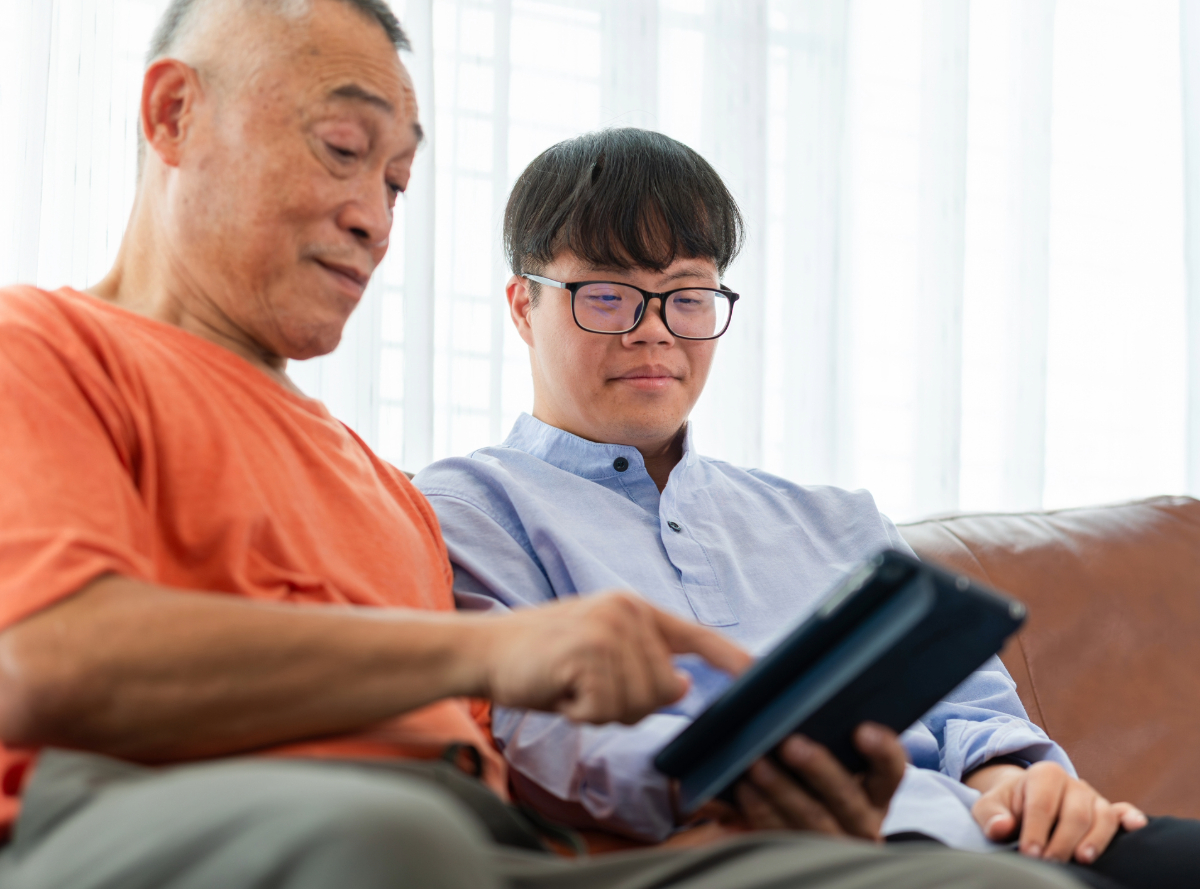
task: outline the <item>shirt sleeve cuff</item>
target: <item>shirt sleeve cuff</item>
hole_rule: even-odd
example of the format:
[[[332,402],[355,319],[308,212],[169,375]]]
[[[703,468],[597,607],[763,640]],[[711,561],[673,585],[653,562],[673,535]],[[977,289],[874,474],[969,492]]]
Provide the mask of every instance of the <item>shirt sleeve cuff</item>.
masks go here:
[[[948,720],[945,726],[945,742],[942,746],[941,772],[956,780],[998,756],[1013,756],[1030,763],[1045,761],[1057,762],[1072,777],[1077,774],[1066,752],[1038,727],[1024,720],[1006,716],[998,716],[979,722],[955,719]]]

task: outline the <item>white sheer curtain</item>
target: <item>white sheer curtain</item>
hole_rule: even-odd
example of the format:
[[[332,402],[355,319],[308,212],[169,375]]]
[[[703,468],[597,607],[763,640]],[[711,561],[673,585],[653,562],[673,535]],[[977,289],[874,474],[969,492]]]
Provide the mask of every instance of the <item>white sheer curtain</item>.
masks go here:
[[[409,469],[498,440],[532,400],[524,348],[507,321],[499,225],[508,188],[526,164],[551,143],[597,127],[632,125],[657,128],[695,147],[719,169],[744,207],[751,238],[726,280],[744,295],[695,418],[700,445],[709,453],[807,482],[870,487],[884,510],[899,518],[960,509],[1025,509],[1200,489],[1200,10],[1189,0],[489,0],[409,0],[394,4],[416,46],[409,58],[429,135],[393,235],[393,247],[334,355],[293,366],[295,377],[392,460]],[[8,0],[9,26],[0,35],[0,201],[0,279],[85,286],[111,263],[133,194],[134,128],[141,57],[164,0]]]

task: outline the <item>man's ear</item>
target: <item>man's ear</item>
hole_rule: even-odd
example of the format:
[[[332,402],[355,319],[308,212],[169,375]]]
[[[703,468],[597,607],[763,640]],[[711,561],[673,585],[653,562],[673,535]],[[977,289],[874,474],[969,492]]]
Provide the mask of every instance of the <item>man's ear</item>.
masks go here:
[[[194,68],[176,59],[165,58],[154,62],[147,70],[144,76],[140,110],[142,130],[148,147],[168,166],[179,166],[183,146],[194,118],[196,106],[201,94],[201,87],[198,75]]]
[[[533,309],[528,279],[515,275],[508,280],[506,287],[506,296],[510,309],[510,315],[519,334],[528,346],[532,348],[534,344],[531,322],[531,316]]]

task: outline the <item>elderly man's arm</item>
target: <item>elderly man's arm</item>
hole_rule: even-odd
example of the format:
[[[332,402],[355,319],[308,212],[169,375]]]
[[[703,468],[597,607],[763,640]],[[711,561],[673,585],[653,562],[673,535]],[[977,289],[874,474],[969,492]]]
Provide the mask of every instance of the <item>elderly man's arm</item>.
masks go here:
[[[616,594],[504,617],[391,610],[288,606],[166,588],[110,575],[0,633],[0,740],[11,746],[54,745],[87,749],[145,761],[165,761],[216,755],[358,729],[448,696],[482,696],[507,705],[551,710],[579,720],[632,722],[684,693],[688,684],[671,666],[672,651],[695,651],[731,671],[745,667],[747,656],[715,634],[660,613],[632,595]]]

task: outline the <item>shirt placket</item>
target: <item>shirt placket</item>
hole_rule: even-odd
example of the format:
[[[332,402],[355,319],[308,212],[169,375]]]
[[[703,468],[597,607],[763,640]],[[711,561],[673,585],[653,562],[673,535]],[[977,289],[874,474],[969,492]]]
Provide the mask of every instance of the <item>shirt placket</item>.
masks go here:
[[[730,626],[738,623],[738,619],[729,603],[702,545],[695,537],[687,522],[686,508],[681,508],[680,498],[676,496],[672,484],[663,493],[659,506],[660,535],[668,557],[678,572],[685,596],[698,621],[709,626]]]

